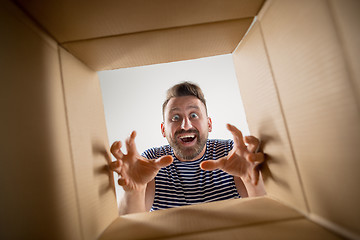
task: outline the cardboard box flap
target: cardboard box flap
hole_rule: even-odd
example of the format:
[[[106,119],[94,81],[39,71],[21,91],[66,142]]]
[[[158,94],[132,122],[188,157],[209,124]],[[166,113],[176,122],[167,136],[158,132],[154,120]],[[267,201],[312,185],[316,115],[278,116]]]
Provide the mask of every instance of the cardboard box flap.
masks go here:
[[[236,47],[251,25],[251,20],[259,11],[265,0],[242,0],[238,1],[230,0],[215,0],[204,2],[199,0],[173,1],[159,0],[155,2],[143,0],[129,1],[73,1],[69,0],[55,1],[44,1],[40,0],[30,1],[16,0],[15,2],[35,19],[37,23],[72,54],[94,70],[105,70],[178,61],[231,53]]]
[[[308,236],[325,236],[329,239],[339,239],[338,237],[327,231],[313,224],[296,211],[268,197],[261,197],[250,199],[235,199],[204,204],[181,207],[166,210],[162,210],[149,213],[132,214],[123,216],[113,222],[100,238],[102,240],[118,239],[120,235],[123,239],[173,239],[210,239],[238,239],[239,236],[246,236],[246,239],[255,239],[261,233],[262,238],[268,239],[268,235],[263,235],[262,226],[268,226],[267,232],[272,228],[273,224],[280,230],[272,233],[273,239],[280,239],[276,236],[287,236],[292,239],[301,233],[301,237]],[[245,231],[259,232],[258,235],[242,235],[241,231]],[[293,227],[286,227],[284,232],[283,225],[288,226],[287,221]],[[302,224],[298,226],[298,220]]]
[[[35,0],[31,1],[23,0],[14,0],[56,39],[59,43],[91,39],[140,32],[200,24],[218,22],[237,19],[253,17],[257,14],[265,0],[213,0],[209,1],[193,0],[178,0],[174,1],[160,0],[152,1],[144,0],[122,1],[74,1],[70,0],[54,1]]]
[[[65,48],[94,70],[105,70],[122,68],[185,60],[231,53],[236,47],[253,21],[252,17],[247,19],[233,20],[222,22],[205,24],[154,31],[97,39],[67,43],[63,44]]]

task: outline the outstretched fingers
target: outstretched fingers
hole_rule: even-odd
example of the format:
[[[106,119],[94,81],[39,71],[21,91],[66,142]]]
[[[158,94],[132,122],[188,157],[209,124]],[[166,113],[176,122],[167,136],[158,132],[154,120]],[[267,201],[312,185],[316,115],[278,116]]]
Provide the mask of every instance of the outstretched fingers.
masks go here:
[[[113,171],[118,172],[116,173],[120,174],[122,166],[122,164],[123,164],[121,160],[119,160],[109,163],[109,168]]]
[[[129,182],[125,179],[120,177],[118,180],[118,184],[121,186],[126,186],[128,183]]]
[[[233,125],[229,124],[227,124],[227,129],[232,133],[235,146],[241,150],[246,150],[247,148],[244,142],[243,137],[243,136],[240,130]]]
[[[250,152],[255,153],[259,150],[260,144],[260,140],[257,138],[253,136],[245,136],[244,139],[245,143],[249,144],[248,145],[247,148],[249,151]]]
[[[159,158],[154,161],[155,166],[159,169],[165,167],[169,165],[173,162],[173,157],[169,155],[165,155],[167,156],[163,156]]]
[[[112,145],[110,149],[110,151],[116,159],[121,159],[123,158],[123,154],[121,150],[122,145],[121,141],[115,141]]]
[[[131,155],[137,153],[136,145],[135,143],[136,131],[132,131],[129,137],[127,138],[125,144],[126,142],[127,154],[129,154]]]
[[[204,161],[200,164],[200,168],[203,170],[208,171],[212,171],[216,169],[223,169],[224,165],[225,165],[226,157],[222,157],[222,158],[215,160],[210,160]]]
[[[256,165],[256,166],[259,165],[264,162],[265,158],[264,159],[264,154],[260,152],[256,153],[252,153],[248,155],[248,160]]]

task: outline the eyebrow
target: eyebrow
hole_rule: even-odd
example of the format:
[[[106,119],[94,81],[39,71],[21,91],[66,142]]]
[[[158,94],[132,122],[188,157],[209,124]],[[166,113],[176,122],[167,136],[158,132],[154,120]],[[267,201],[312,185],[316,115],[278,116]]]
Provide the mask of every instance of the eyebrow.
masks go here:
[[[199,110],[201,109],[197,106],[195,105],[191,105],[185,108],[188,109],[194,109]],[[171,113],[180,109],[177,107],[173,107],[175,108],[170,109],[169,113]]]

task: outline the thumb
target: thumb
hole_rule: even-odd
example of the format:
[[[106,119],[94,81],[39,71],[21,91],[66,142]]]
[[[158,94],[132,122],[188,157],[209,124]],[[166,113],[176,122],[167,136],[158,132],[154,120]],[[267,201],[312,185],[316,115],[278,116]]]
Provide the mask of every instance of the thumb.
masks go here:
[[[173,157],[169,155],[165,155],[167,156],[163,156],[159,158],[154,161],[156,167],[160,168],[158,169],[165,167],[169,165],[173,162]]]
[[[224,165],[226,158],[224,157],[217,160],[209,160],[205,161],[200,164],[200,168],[203,170],[210,171],[217,169],[222,169]]]

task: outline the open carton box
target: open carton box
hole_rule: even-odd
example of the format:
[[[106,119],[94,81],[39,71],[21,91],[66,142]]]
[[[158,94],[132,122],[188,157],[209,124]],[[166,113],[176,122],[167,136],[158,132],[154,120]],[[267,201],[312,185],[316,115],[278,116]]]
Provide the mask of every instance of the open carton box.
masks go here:
[[[282,0],[254,1],[164,1],[76,1],[66,0],[50,1],[2,0],[1,5],[1,71],[3,78],[2,96],[1,189],[0,239],[238,239],[325,239],[360,238],[360,208],[357,201],[360,196],[358,170],[360,166],[360,33],[358,25],[360,21],[360,2],[355,0],[289,1]],[[268,159],[263,171],[268,197],[232,200],[118,217],[112,176],[105,167],[110,159],[101,94],[96,71],[190,59],[232,53],[250,132],[262,139]]]

